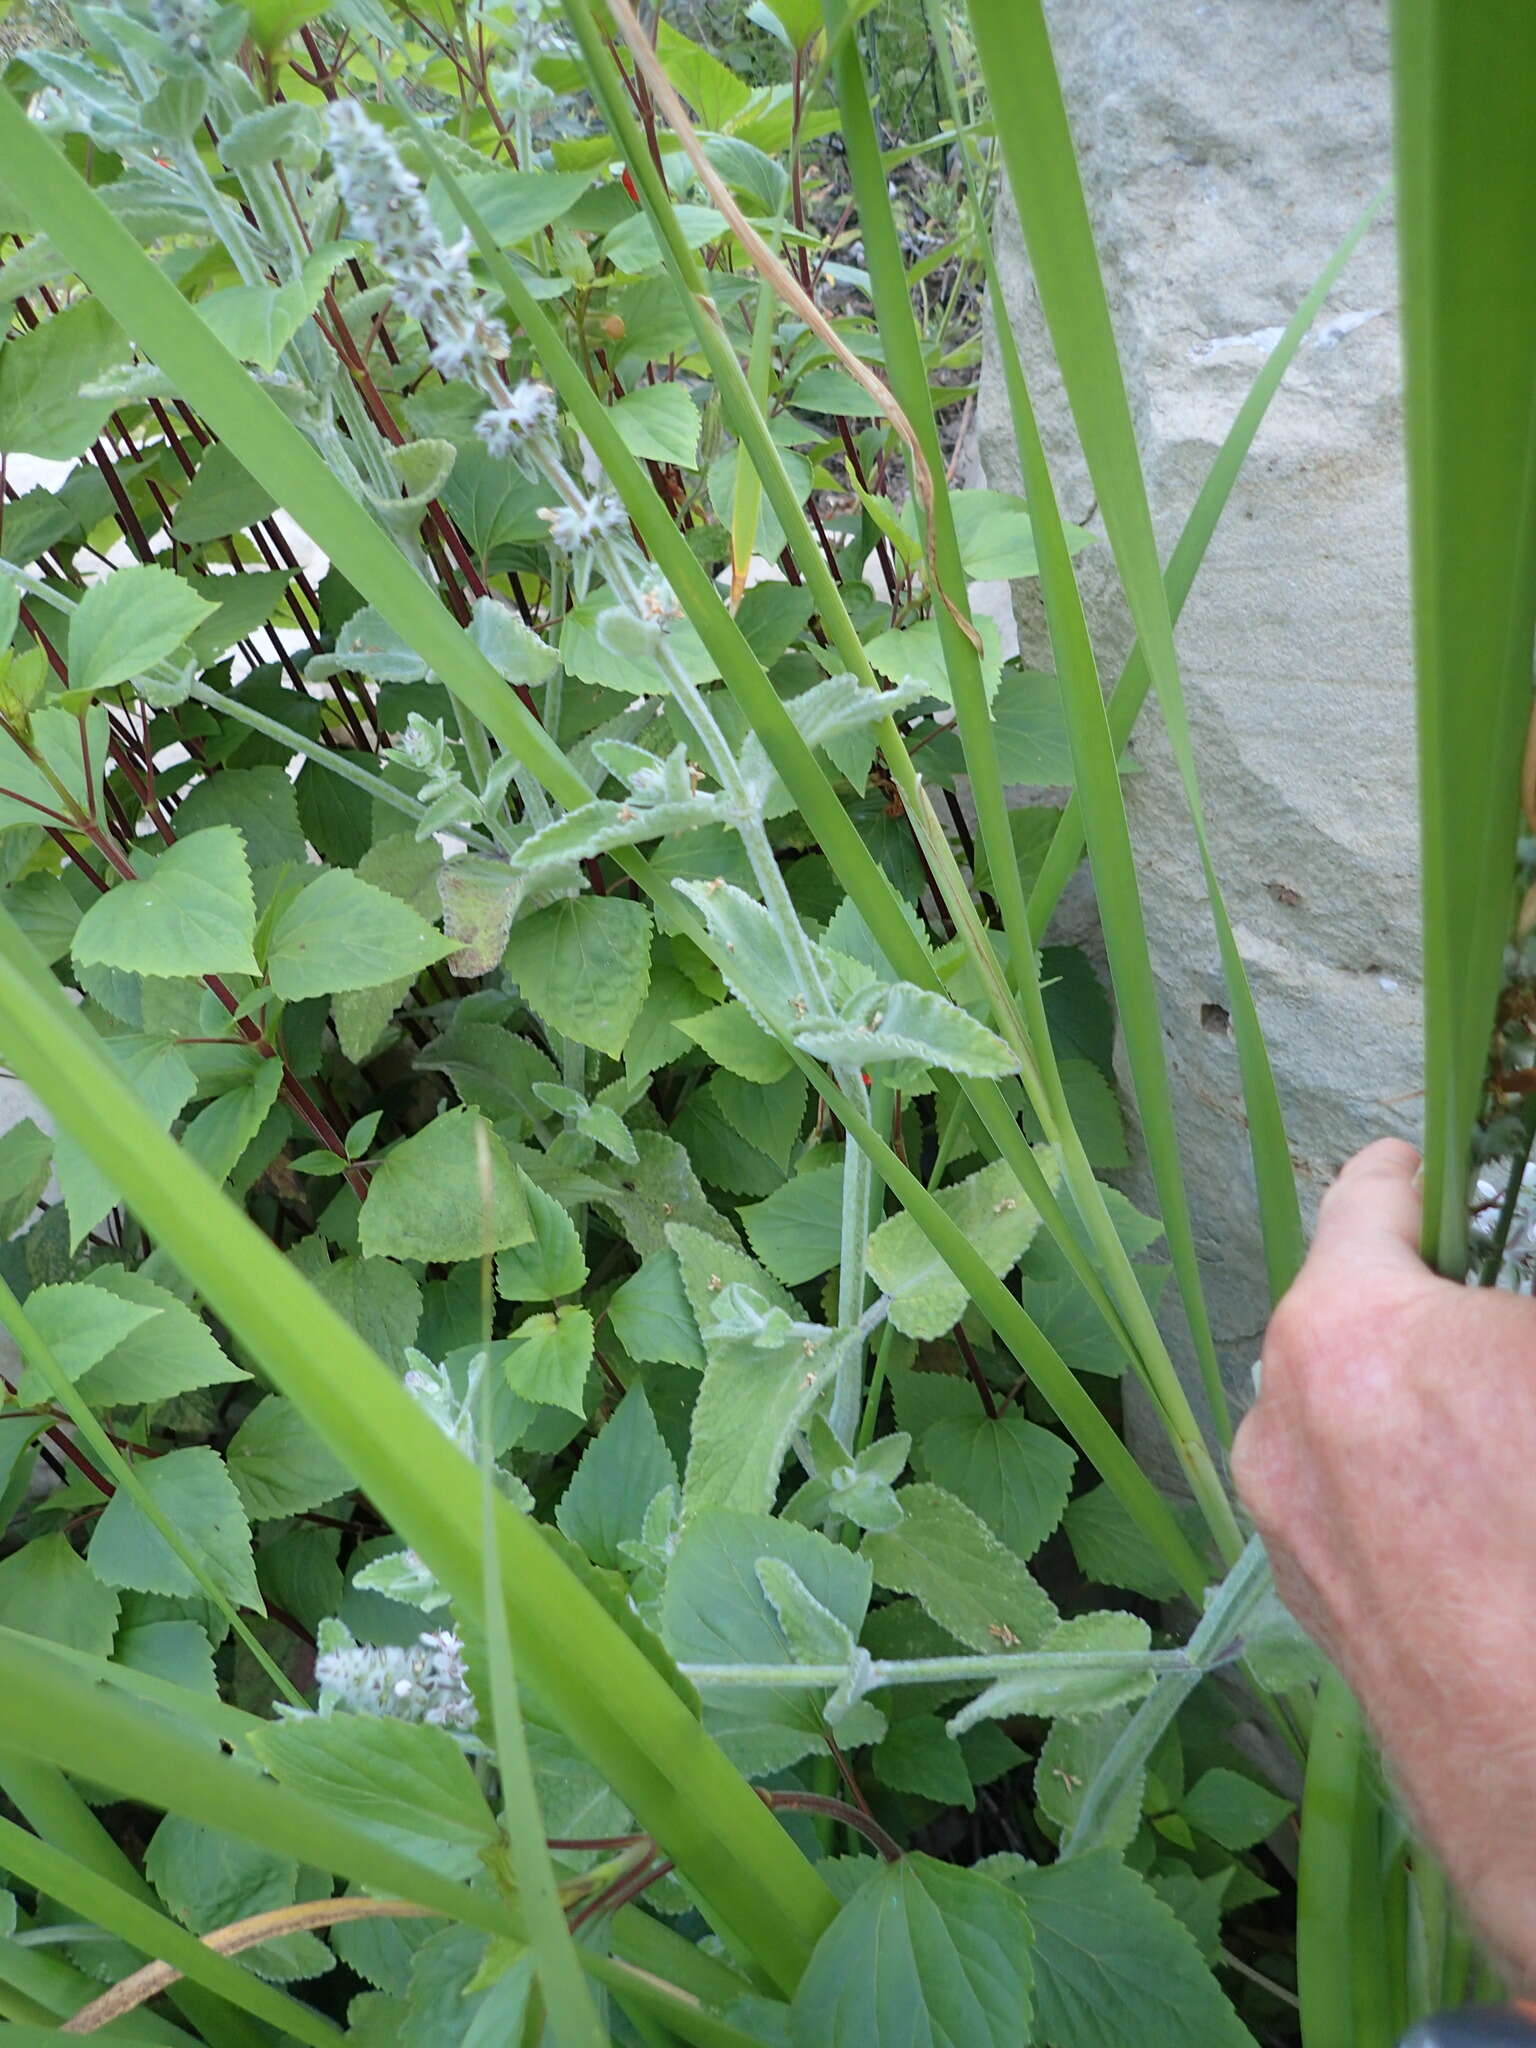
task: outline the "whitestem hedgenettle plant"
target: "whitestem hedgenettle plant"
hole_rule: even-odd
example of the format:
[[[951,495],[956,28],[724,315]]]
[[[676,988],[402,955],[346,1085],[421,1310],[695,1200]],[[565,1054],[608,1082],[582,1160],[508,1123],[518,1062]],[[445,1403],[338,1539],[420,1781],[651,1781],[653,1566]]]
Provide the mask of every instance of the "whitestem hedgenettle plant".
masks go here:
[[[1336,1680],[1318,1696],[1220,1476],[1228,1420],[1201,1294],[1117,759],[1149,687],[1175,741],[1230,987],[1273,1290],[1295,1271],[1301,1231],[1273,1079],[1205,840],[1171,629],[1269,397],[1375,208],[1330,259],[1242,407],[1166,571],[1161,567],[1042,10],[969,0],[977,75],[957,79],[943,0],[921,16],[976,210],[967,259],[991,275],[982,193],[1009,178],[1139,642],[1106,702],[1017,352],[999,336],[1028,506],[996,508],[946,482],[931,332],[920,330],[887,181],[918,153],[885,148],[866,66],[885,13],[778,0],[753,13],[789,83],[753,88],[671,25],[573,0],[429,22],[342,0],[332,19],[258,5],[82,12],[87,53],[39,53],[0,116],[22,247],[0,274],[26,315],[0,355],[0,450],[59,448],[106,497],[87,520],[23,498],[0,531],[0,833],[0,1050],[58,1121],[64,1251],[31,1227],[0,1291],[37,1417],[82,1475],[85,1554],[44,1517],[0,1574],[9,1683],[0,1861],[23,1890],[167,1963],[180,2016],[210,2043],[337,2039],[340,2007],[247,1970],[253,1875],[219,1954],[193,1939],[208,1858],[240,1850],[285,1897],[288,1979],[342,1957],[375,1986],[346,2016],[359,2037],[464,1997],[466,2038],[639,2039],[869,2048],[894,2010],[975,2043],[1144,2041],[1151,2014],[1213,2048],[1252,2038],[1147,1878],[1244,1888],[1286,1803],[1178,1711],[1214,1667],[1235,1665],[1308,1768],[1301,1845],[1299,1983],[1307,2048],[1376,2040],[1464,1983],[1471,1953],[1421,1859],[1408,1871]],[[1464,1154],[1503,927],[1515,770],[1476,847],[1455,825],[1486,757],[1446,741],[1466,646],[1508,765],[1529,702],[1531,298],[1504,299],[1532,169],[1513,106],[1477,236],[1468,234],[1473,109],[1533,70],[1528,21],[1464,30],[1430,0],[1401,0],[1399,33],[1410,420],[1424,691],[1431,1166],[1443,1260],[1465,1241]],[[1075,791],[1028,881],[1006,804],[1003,710],[1034,685],[993,669],[966,607],[976,533],[1038,564]],[[1064,1036],[1038,942],[1086,846],[1162,1222],[1101,1184],[1108,1083]],[[988,1782],[987,1744],[1042,1720],[1028,1847],[979,1873],[901,1851],[914,1826]],[[129,2011],[167,1980],[137,1977],[107,2001],[27,1930],[0,1940],[0,2010],[13,2025]],[[811,207],[818,135],[839,125],[869,314],[828,317]],[[1127,1451],[1101,1389],[1128,1364],[1150,1393],[1198,1512],[1175,1513]],[[1206,1441],[1160,1334],[1139,1255],[1164,1228],[1215,1432]],[[248,1713],[129,1644],[156,1625],[249,1651]],[[388,1949],[296,1891],[300,1865],[435,1917]],[[169,1815],[139,1870],[70,1785],[77,1773]],[[876,1850],[846,1906],[773,1808]],[[1126,1592],[1206,1606],[1185,1648],[1158,1646]],[[639,1903],[674,1865],[719,1954]],[[49,1161],[23,1146],[0,1191],[25,1224]],[[95,589],[80,569],[110,516],[135,560]],[[1105,1938],[1121,1942],[1119,2006],[1072,1977]],[[980,833],[945,828],[933,792],[963,767]],[[279,505],[332,565],[312,590],[271,515]],[[44,1585],[83,1617],[62,1643],[31,1626]],[[563,132],[559,92],[580,81],[605,133]],[[859,811],[873,753],[901,853]],[[1035,1573],[1028,1561],[1065,1515],[1073,1565]],[[552,1801],[605,1816],[547,1844]],[[1075,1445],[1102,1482],[1067,1507]],[[755,556],[781,556],[788,583],[749,589]],[[237,1428],[194,1405],[223,1382]],[[217,635],[232,590],[263,598]],[[7,358],[34,397],[7,414]],[[860,580],[876,547],[890,603]]]

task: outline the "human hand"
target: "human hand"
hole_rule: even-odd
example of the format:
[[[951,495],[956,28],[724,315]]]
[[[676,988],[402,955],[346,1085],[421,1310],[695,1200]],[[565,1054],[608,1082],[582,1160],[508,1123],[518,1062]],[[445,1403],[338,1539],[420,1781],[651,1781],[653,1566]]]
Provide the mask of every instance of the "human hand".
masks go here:
[[[1408,1801],[1485,1936],[1521,1980],[1536,1983],[1536,1303],[1510,1294],[1464,1287],[1436,1276],[1419,1260],[1418,1154],[1402,1141],[1384,1140],[1357,1155],[1326,1195],[1305,1268],[1276,1311],[1265,1340],[1260,1395],[1233,1445],[1233,1478],[1269,1549],[1281,1597],[1335,1661],[1359,1698]]]

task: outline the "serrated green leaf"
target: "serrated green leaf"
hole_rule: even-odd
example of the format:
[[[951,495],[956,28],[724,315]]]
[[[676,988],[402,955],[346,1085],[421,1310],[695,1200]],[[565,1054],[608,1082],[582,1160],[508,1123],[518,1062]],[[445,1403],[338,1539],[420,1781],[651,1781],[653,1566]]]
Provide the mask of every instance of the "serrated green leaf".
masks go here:
[[[916,1458],[926,1477],[970,1505],[1009,1549],[1026,1561],[1058,1526],[1069,1496],[1077,1456],[1068,1442],[1011,1411],[993,1419],[981,1412],[934,1424],[921,1434]]]
[[[77,928],[72,949],[77,963],[114,967],[130,973],[170,977],[259,972],[253,949],[256,908],[243,840],[233,826],[215,826],[177,841],[157,857],[148,879],[121,882],[89,907]]]
[[[585,1416],[584,1390],[594,1351],[594,1327],[590,1313],[582,1307],[569,1305],[526,1318],[513,1333],[503,1366],[510,1389],[526,1400],[565,1408],[578,1415]]]
[[[234,1605],[263,1610],[252,1560],[250,1530],[238,1494],[222,1460],[212,1448],[199,1446],[173,1451],[139,1465],[139,1477],[150,1498],[191,1549],[200,1554],[210,1576]],[[195,1599],[201,1593],[196,1581],[128,1494],[118,1491],[107,1504],[93,1532],[87,1552],[90,1568],[104,1584],[126,1589]]]
[[[306,1512],[348,1490],[354,1481],[344,1466],[336,1459],[292,1403],[277,1395],[268,1395],[254,1407],[231,1439],[226,1452],[227,1469],[251,1522]]]
[[[805,1077],[797,1070],[770,1084],[752,1084],[728,1072],[715,1074],[707,1085],[708,1093],[727,1123],[738,1133],[740,1141],[770,1160],[780,1173],[787,1172],[798,1142],[804,1118],[808,1087]]]
[[[753,1249],[765,1267],[786,1285],[794,1286],[820,1276],[838,1263],[841,1253],[842,1173],[835,1164],[800,1171],[762,1201],[742,1208],[738,1213]]]
[[[878,1780],[888,1788],[974,1812],[975,1798],[971,1777],[958,1742],[948,1733],[937,1715],[929,1713],[907,1714],[895,1721],[882,1741],[871,1751],[871,1765]]]
[[[248,1747],[279,1782],[321,1807],[347,1816],[374,1830],[474,1848],[488,1847],[497,1840],[497,1827],[463,1751],[445,1729],[374,1715],[339,1713],[328,1717],[293,1720],[251,1731]]]
[[[192,1067],[180,1048],[170,1039],[136,1033],[103,1040],[103,1049],[145,1108],[165,1130],[195,1091],[196,1080]],[[99,1167],[84,1146],[64,1132],[55,1139],[54,1166],[69,1219],[71,1246],[76,1246],[102,1221],[119,1199],[116,1183]]]
[[[916,1483],[898,1493],[905,1517],[894,1530],[866,1533],[861,1547],[882,1586],[914,1595],[935,1621],[974,1650],[1035,1649],[1057,1619],[1052,1603],[1019,1558],[1001,1544],[984,1522],[962,1501],[937,1486]]]
[[[96,1577],[62,1532],[33,1538],[0,1564],[0,1625],[103,1658],[110,1656],[120,1609],[119,1596]]]
[[[1100,1584],[1135,1592],[1149,1599],[1166,1600],[1176,1596],[1179,1589],[1175,1575],[1108,1486],[1101,1484],[1070,1502],[1064,1517],[1064,1527],[1079,1566],[1088,1578]]]
[[[95,1408],[164,1401],[201,1387],[246,1380],[249,1375],[228,1358],[196,1311],[141,1272],[105,1266],[92,1273],[86,1284],[120,1301],[143,1309],[149,1313],[79,1380],[80,1392]]]
[[[283,599],[293,573],[285,568],[244,571],[201,578],[195,587],[218,600],[214,614],[195,628],[188,642],[188,653],[199,666],[209,667],[238,642],[250,638],[273,614]],[[153,696],[142,682],[139,689],[157,705],[183,701],[176,690],[165,696],[157,684]]]
[[[1059,1719],[1054,1722],[1039,1755],[1034,1778],[1034,1795],[1041,1814],[1065,1836],[1076,1824],[1088,1792],[1131,1718],[1131,1708],[1122,1707],[1082,1720]],[[1099,1820],[1100,1839],[1116,1852],[1124,1849],[1135,1836],[1140,1822],[1146,1773],[1143,1766],[1129,1773]]]
[[[220,1184],[232,1173],[277,1102],[284,1076],[280,1059],[255,1060],[247,1078],[209,1103],[188,1123],[182,1135],[182,1146]]]
[[[944,1335],[964,1313],[969,1297],[915,1223],[903,1212],[886,1219],[869,1238],[869,1269],[878,1284],[891,1295],[890,1318],[897,1329],[912,1337],[931,1339]],[[1028,1247],[1039,1225],[1038,1213],[1006,1163],[998,1161],[940,1192],[938,1200],[995,1274],[1006,1274]],[[1043,1148],[1037,1154],[1052,1186],[1059,1176],[1059,1163]]]
[[[818,1944],[792,2002],[790,2031],[793,2048],[986,2048],[1015,2048],[1031,2038],[1033,1974],[1029,1955],[1032,1939],[1029,1915],[1013,1892],[978,1872],[943,1865],[922,1854],[909,1854],[896,1863],[880,1865],[848,1902]]]
[[[218,1699],[219,1691],[209,1637],[200,1624],[189,1620],[166,1620],[135,1623],[118,1629],[111,1660],[125,1668],[177,1684],[208,1699]]]
[[[676,885],[703,915],[713,937],[723,946],[726,957],[719,965],[728,985],[757,1023],[771,1034],[791,1030],[803,1012],[795,1007],[808,999],[793,955],[769,911],[731,883],[682,881]]]
[[[713,1507],[699,1514],[681,1533],[668,1572],[662,1608],[663,1635],[672,1654],[683,1664],[790,1664],[795,1661],[787,1635],[758,1578],[758,1563],[767,1556],[785,1561],[814,1598],[857,1637],[867,1609],[872,1579],[865,1561],[813,1531],[761,1515]],[[724,1687],[705,1691],[705,1722],[740,1767],[756,1776],[786,1768],[822,1745],[824,1693]],[[839,1738],[850,1743],[884,1731],[881,1719],[865,1704],[854,1711],[864,1718],[864,1734],[856,1735],[845,1720]]]
[[[1252,2039],[1201,1958],[1193,1938],[1142,1878],[1106,1850],[1046,1867],[1027,1866],[1021,1859],[994,1859],[990,1866],[1024,1902],[1034,1929],[1034,1961],[1040,2037],[1064,2048],[1253,2048]]]
[[[199,596],[186,580],[168,570],[148,565],[129,565],[87,588],[70,620],[66,645],[71,690],[102,691],[132,680],[174,653],[217,607]]]
[[[792,1035],[801,1049],[826,1062],[864,1068],[905,1060],[957,1074],[997,1079],[1018,1071],[1018,1060],[1001,1039],[963,1010],[936,993],[905,983],[868,987],[847,1002],[835,1020],[809,1016],[797,1024]]]
[[[684,1288],[676,1254],[669,1249],[651,1255],[616,1291],[608,1302],[608,1321],[628,1355],[638,1363],[672,1363],[702,1372],[706,1361],[704,1351]]]
[[[594,592],[565,613],[558,650],[567,675],[630,696],[668,694],[668,679],[652,658],[639,659],[617,650],[599,631],[599,621],[616,606],[615,595],[606,587]],[[719,678],[720,668],[692,626],[685,619],[672,624],[667,635],[668,653],[692,682],[701,685]]]
[[[406,1366],[405,1348],[414,1345],[422,1314],[422,1291],[406,1269],[386,1258],[344,1257],[329,1265],[309,1269],[308,1276],[319,1293],[378,1354],[403,1372]]]
[[[649,981],[651,915],[641,904],[624,898],[585,895],[556,903],[516,924],[508,946],[504,968],[533,1010],[555,1030],[617,1058],[644,1001]]]
[[[292,1905],[298,1896],[299,1868],[296,1862],[257,1845],[179,1815],[169,1815],[159,1824],[145,1857],[146,1873],[171,1912],[199,1934],[237,1920]],[[301,1933],[269,1942],[247,1953],[249,1964],[258,1974],[283,1980],[312,1977],[333,1966],[329,1950],[313,1934]]]
[[[324,148],[324,130],[317,108],[291,102],[259,109],[238,119],[219,137],[218,157],[230,170],[243,171],[282,161],[304,170],[315,168]],[[283,12],[295,18],[321,11],[284,0]]]
[[[853,1656],[856,1643],[849,1627],[811,1593],[790,1564],[780,1557],[769,1556],[757,1560],[756,1573],[760,1587],[771,1604],[795,1662],[809,1664],[849,1662]]]
[[[115,406],[110,398],[84,399],[79,391],[130,359],[129,341],[98,300],[86,297],[39,322],[30,332],[10,334],[0,350],[0,454],[26,454],[65,462],[83,453],[102,430]]]
[[[1235,1853],[1252,1847],[1269,1835],[1293,1810],[1291,1803],[1243,1774],[1220,1766],[1207,1770],[1185,1794],[1179,1809],[1191,1827]]]
[[[377,1167],[359,1219],[359,1235],[363,1256],[451,1263],[485,1256],[530,1240],[532,1225],[517,1173],[502,1142],[474,1111],[459,1109],[438,1114],[423,1130],[393,1148]],[[489,1187],[481,1187],[482,1139]]]
[[[52,1167],[54,1140],[30,1118],[23,1118],[0,1135],[0,1241],[14,1237],[34,1211],[46,1187]]]
[[[580,806],[536,832],[516,849],[514,872],[520,873],[568,862],[584,861],[598,854],[709,826],[728,816],[722,802],[714,796],[702,793],[680,801],[644,807],[603,800]]]
[[[865,644],[865,652],[873,669],[893,684],[914,686],[947,704],[951,701],[949,679],[936,620],[930,618],[880,632]],[[989,708],[997,700],[1003,674],[1001,638],[996,622],[983,614],[974,621],[982,642],[980,672]]]
[[[512,170],[499,168],[468,176],[463,185],[467,198],[503,246],[521,243],[564,216],[591,186],[591,175],[585,171]],[[458,217],[443,201],[442,224],[455,237],[461,231]]]
[[[712,1505],[762,1512],[772,1504],[784,1459],[795,1431],[836,1369],[845,1338],[804,1321],[796,1303],[747,1254],[687,1226],[670,1225],[666,1234],[679,1259],[684,1283],[708,1361],[693,1413],[684,1488],[686,1515]],[[719,1311],[742,1288],[761,1304],[769,1323],[754,1342],[741,1343]]]
[[[685,385],[675,382],[639,386],[622,397],[610,409],[611,418],[630,453],[641,459],[672,464],[685,469],[696,469],[701,425],[699,410]]]
[[[476,599],[471,609],[470,637],[503,679],[518,684],[533,685],[545,682],[559,665],[559,655],[505,603],[488,595]]]
[[[1090,1163],[1097,1172],[1119,1171],[1130,1164],[1121,1105],[1110,1083],[1098,1067],[1083,1059],[1062,1059],[1059,1072],[1070,1114]]]
[[[82,1282],[64,1282],[35,1288],[27,1298],[27,1316],[65,1374],[76,1382],[154,1313],[154,1309]],[[24,1402],[52,1399],[52,1384],[37,1367],[29,1365],[21,1378],[19,1393]]]
[[[677,1472],[641,1388],[632,1387],[584,1452],[556,1510],[557,1525],[597,1566],[618,1571],[628,1563],[621,1545],[640,1538],[647,1508],[660,1489],[677,1484]]]
[[[222,288],[196,302],[197,312],[231,353],[262,371],[274,372],[284,349],[320,303],[327,281],[345,253],[334,243],[314,252],[305,259],[299,275],[280,285],[239,285]]]
[[[678,1018],[678,1029],[702,1048],[711,1062],[750,1082],[769,1084],[782,1078],[792,1067],[791,1057],[781,1043],[763,1030],[741,1003],[731,1001],[696,1016]]]
[[[550,1301],[578,1294],[587,1280],[587,1267],[576,1228],[565,1208],[522,1173],[518,1175],[528,1211],[533,1235],[527,1242],[498,1255],[496,1262],[496,1289],[503,1299],[517,1302]]]
[[[688,1225],[721,1241],[735,1243],[735,1232],[707,1200],[682,1146],[664,1133],[640,1129],[632,1134],[638,1158],[634,1166],[617,1160],[596,1160],[582,1172],[542,1168],[541,1182],[569,1207],[579,1201],[591,1201],[611,1210],[632,1249],[643,1259],[668,1249],[667,1228],[674,1222]]]
[[[268,944],[267,975],[274,990],[287,1001],[368,988],[419,974],[423,968],[453,951],[452,945],[399,899],[347,869],[326,869],[309,880],[279,915]]]
[[[192,480],[173,513],[174,536],[181,545],[191,547],[230,535],[267,516],[274,508],[274,502],[221,442],[205,450]],[[269,110],[274,112],[305,111],[294,107]]]

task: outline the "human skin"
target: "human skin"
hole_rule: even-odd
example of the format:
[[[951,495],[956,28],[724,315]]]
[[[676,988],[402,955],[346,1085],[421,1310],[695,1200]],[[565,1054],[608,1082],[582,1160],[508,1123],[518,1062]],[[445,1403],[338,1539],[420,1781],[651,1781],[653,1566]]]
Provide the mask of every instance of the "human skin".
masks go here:
[[[1409,1804],[1490,1946],[1525,1987],[1536,1983],[1536,1302],[1507,1293],[1467,1288],[1436,1276],[1419,1258],[1418,1154],[1402,1141],[1381,1140],[1350,1161],[1324,1199],[1308,1261],[1275,1313],[1264,1343],[1261,1391],[1233,1446],[1236,1487],[1268,1546],[1282,1599],[1337,1664],[1356,1693]]]

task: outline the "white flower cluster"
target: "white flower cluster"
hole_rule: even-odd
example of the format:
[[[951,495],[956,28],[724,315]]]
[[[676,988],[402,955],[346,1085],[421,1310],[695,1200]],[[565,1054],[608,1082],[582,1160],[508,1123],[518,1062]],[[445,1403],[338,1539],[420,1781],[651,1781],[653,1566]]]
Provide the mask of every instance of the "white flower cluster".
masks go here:
[[[526,117],[544,111],[557,103],[557,94],[536,77],[534,67],[541,56],[562,54],[568,47],[546,5],[546,0],[512,0],[504,47],[511,59],[492,72],[491,83],[500,107]]]
[[[599,573],[613,586],[622,607],[646,632],[644,652],[654,654],[659,638],[679,614],[675,598],[633,545],[623,504],[609,489],[586,490],[564,462],[555,432],[558,416],[554,393],[533,378],[508,386],[499,366],[510,345],[503,323],[487,314],[466,266],[466,244],[448,248],[434,223],[417,178],[405,167],[388,136],[354,103],[344,101],[328,110],[331,156],[353,228],[373,243],[378,263],[404,310],[432,325],[432,362],[442,375],[474,384],[486,402],[474,429],[494,457],[515,459],[527,474],[552,484],[565,502],[541,510],[553,546],[569,559],[573,596],[581,602]],[[538,0],[525,0],[518,12],[543,34],[544,9]],[[428,743],[426,728],[400,750]],[[637,597],[630,597],[638,579],[644,579]]]
[[[433,221],[419,180],[406,168],[388,137],[357,103],[341,99],[327,109],[328,147],[352,231],[373,245],[376,260],[403,311],[433,328],[432,365],[447,378],[472,378],[506,356],[510,343],[504,323],[487,314],[467,269],[468,238],[449,247]]]
[[[558,417],[554,396],[547,386],[532,380],[524,380],[514,387],[502,390],[477,421],[475,430],[493,456],[504,459],[536,436],[550,434]]]
[[[443,1727],[459,1737],[471,1734],[479,1719],[478,1706],[470,1689],[461,1638],[450,1629],[423,1633],[412,1646],[348,1644],[323,1650],[315,1664],[322,1716],[340,1709]]]
[[[1501,1256],[1497,1285],[1513,1291],[1536,1291],[1536,1162],[1525,1165]],[[1471,1237],[1475,1266],[1470,1278],[1477,1281],[1476,1266],[1492,1249],[1508,1192],[1513,1163],[1510,1159],[1494,1159],[1481,1165],[1473,1183]]]
[[[551,542],[564,553],[575,556],[599,539],[624,533],[627,528],[627,516],[620,500],[611,492],[597,492],[573,505],[541,508],[539,515],[548,528]]]

